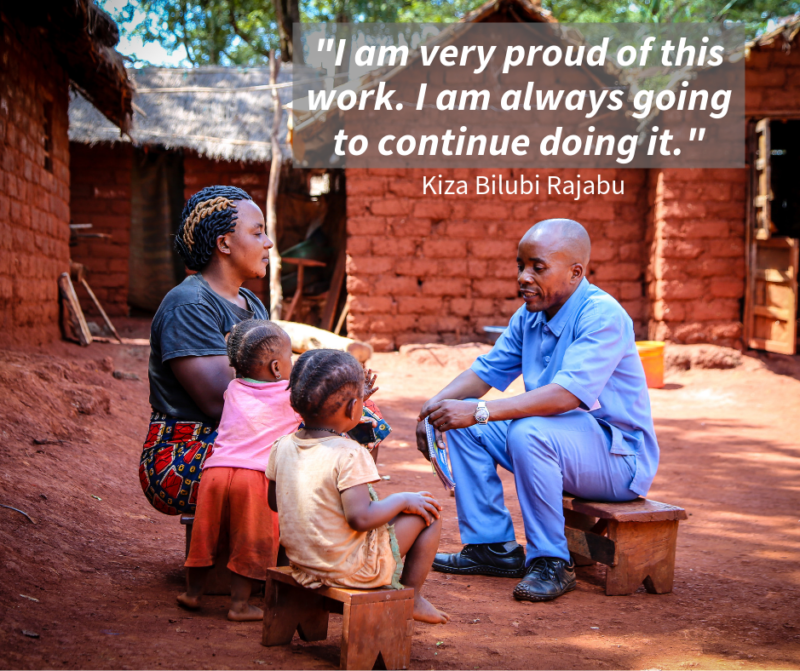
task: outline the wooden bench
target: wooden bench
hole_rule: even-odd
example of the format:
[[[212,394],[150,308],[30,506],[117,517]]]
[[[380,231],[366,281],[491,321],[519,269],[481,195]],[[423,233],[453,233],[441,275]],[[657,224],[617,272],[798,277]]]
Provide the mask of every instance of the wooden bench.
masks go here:
[[[318,641],[327,639],[329,612],[343,614],[340,665],[342,669],[372,669],[376,667],[390,669],[407,669],[410,663],[411,642],[414,629],[413,610],[414,591],[410,588],[399,590],[387,588],[372,590],[361,590],[326,587],[311,589],[301,586],[291,577],[291,567],[268,568],[265,599],[262,644],[266,646],[285,645],[290,643],[296,630],[303,641]]]
[[[231,591],[231,578],[230,571],[227,567],[229,557],[229,553],[227,543],[227,539],[220,537],[219,551],[212,569],[208,576],[204,593],[208,595],[230,595]],[[190,514],[183,514],[180,518],[180,523],[186,527],[185,542],[185,555],[188,556],[192,533],[194,519],[194,515]]]
[[[623,503],[605,503],[589,501],[565,495],[563,501],[568,547],[579,565],[597,561],[608,566],[605,589],[607,595],[631,595],[643,582],[647,592],[659,594],[672,592],[673,585],[676,545],[679,520],[687,520],[686,512],[682,508],[642,498]]]

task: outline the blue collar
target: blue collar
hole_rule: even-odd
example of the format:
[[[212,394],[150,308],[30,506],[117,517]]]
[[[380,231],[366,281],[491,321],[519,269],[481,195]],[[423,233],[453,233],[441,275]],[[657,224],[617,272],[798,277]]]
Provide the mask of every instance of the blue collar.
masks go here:
[[[588,280],[584,277],[579,285],[573,293],[559,310],[553,318],[548,321],[544,311],[538,312],[532,326],[533,327],[540,323],[547,326],[550,331],[559,338],[565,326],[571,319],[576,310],[583,301],[583,297],[589,286]]]

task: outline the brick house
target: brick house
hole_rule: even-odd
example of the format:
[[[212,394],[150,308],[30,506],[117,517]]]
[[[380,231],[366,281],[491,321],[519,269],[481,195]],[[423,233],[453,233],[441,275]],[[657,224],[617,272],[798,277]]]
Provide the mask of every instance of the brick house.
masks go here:
[[[127,130],[131,114],[131,90],[121,57],[113,48],[118,42],[118,30],[111,18],[90,0],[63,1],[51,0],[41,3],[5,3],[0,11],[0,200],[0,342],[39,344],[57,338],[59,313],[57,277],[69,268],[70,213],[69,209],[70,163],[68,136],[68,104],[70,87],[79,89],[116,129]]]
[[[504,179],[535,172],[545,181],[549,175],[574,180],[580,170],[477,170],[346,169],[349,316],[347,333],[385,351],[413,342],[457,343],[482,338],[484,325],[504,325],[519,305],[516,282],[516,246],[523,232],[536,221],[552,217],[574,218],[586,226],[594,244],[588,279],[617,298],[634,321],[637,337],[685,343],[707,342],[740,348],[749,347],[792,354],[796,351],[798,239],[800,235],[800,189],[795,178],[800,137],[800,53],[797,39],[800,21],[797,16],[746,46],[747,169],[643,169],[584,171],[608,181],[625,181],[625,192],[575,202],[572,195],[536,196],[511,195],[458,197],[422,194],[422,177],[436,171],[445,178],[474,180],[477,175],[502,175]],[[520,20],[520,11],[507,12],[509,6],[525,8],[525,20],[551,20],[548,14],[523,0],[494,0],[464,19],[474,21]]]
[[[586,225],[594,245],[588,279],[616,297],[634,320],[637,337],[685,343],[703,342],[792,353],[796,350],[798,238],[800,234],[800,193],[790,178],[800,136],[800,50],[796,49],[800,19],[794,18],[746,46],[747,167],[743,169],[617,169],[589,171],[592,178],[625,184],[624,193],[611,193],[576,202],[571,194],[474,196],[423,195],[422,178],[433,170],[349,168],[330,172],[330,182],[336,186],[325,202],[327,227],[331,211],[340,211],[347,228],[340,233],[347,252],[348,334],[387,351],[414,342],[455,343],[485,339],[484,326],[505,324],[518,306],[515,256],[517,240],[534,222],[551,217],[571,217]],[[203,123],[216,123],[198,111],[195,131],[159,125],[151,119],[162,114],[148,107],[148,117],[137,121],[144,131],[150,123],[159,133],[133,147],[109,135],[99,138],[95,123],[73,122],[73,210],[114,236],[105,251],[89,246],[82,252],[95,273],[106,273],[104,297],[118,314],[127,311],[129,301],[125,294],[135,273],[129,269],[133,251],[128,239],[138,228],[130,213],[131,155],[145,146],[156,152],[167,141],[183,155],[183,196],[214,181],[242,185],[261,199],[267,180],[266,158],[249,160],[240,147],[257,151],[264,132],[237,126],[202,132]],[[319,211],[309,202],[310,171],[295,170],[286,190],[306,204],[283,205],[282,230],[298,240]],[[553,17],[529,0],[492,0],[463,20],[551,22]],[[508,170],[436,170],[446,179],[474,179],[477,175],[512,178],[524,171]],[[581,170],[535,170],[541,179],[575,180]],[[194,134],[208,136],[217,144],[233,137],[229,155],[190,137]],[[153,94],[139,91],[146,105],[155,105]],[[175,71],[182,82],[195,71]]]
[[[92,224],[92,230],[110,237],[84,241],[73,249],[73,258],[87,266],[92,287],[109,315],[127,315],[131,309],[154,312],[166,292],[184,277],[184,267],[171,245],[185,200],[202,187],[224,183],[245,189],[264,210],[270,170],[272,103],[268,68],[200,68],[141,68],[128,71],[136,86],[134,104],[137,110],[129,137],[123,136],[83,98],[75,96],[70,104],[71,205],[74,222]],[[287,159],[282,170],[280,194],[277,206],[279,249],[283,251],[304,240],[310,226],[319,225],[335,251],[344,247],[344,186],[342,181],[326,180],[331,188],[313,188],[312,178],[321,171],[294,170]],[[245,285],[268,302],[268,282],[256,281]],[[291,64],[281,67],[277,84],[289,84],[294,73]],[[289,156],[285,113],[279,133],[285,156]],[[279,90],[284,104],[291,100],[291,86]],[[85,311],[94,313],[88,297],[80,297]],[[305,78],[318,75],[316,70],[300,75]],[[308,311],[314,299],[306,299],[304,307]]]

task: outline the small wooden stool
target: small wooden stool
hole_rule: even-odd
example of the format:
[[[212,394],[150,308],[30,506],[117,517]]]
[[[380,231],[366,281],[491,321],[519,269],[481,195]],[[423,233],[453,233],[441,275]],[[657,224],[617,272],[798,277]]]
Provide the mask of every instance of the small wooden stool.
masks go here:
[[[327,587],[309,589],[300,585],[291,577],[291,567],[276,567],[267,570],[262,644],[266,646],[285,645],[290,643],[296,630],[303,642],[326,640],[330,612],[343,614],[340,666],[344,669],[373,669],[382,662],[385,669],[407,669],[410,663],[411,644],[414,627],[413,613],[414,593],[412,588],[397,590],[386,588],[371,590],[361,590]]]
[[[231,591],[231,576],[230,571],[227,567],[227,563],[229,559],[229,552],[227,544],[227,539],[221,537],[218,555],[215,560],[215,564],[209,574],[206,583],[205,594],[210,595],[230,595]],[[186,527],[185,555],[188,556],[190,545],[194,519],[194,515],[190,514],[183,514],[180,518],[180,523]]]
[[[679,520],[687,520],[685,509],[642,498],[622,503],[605,503],[588,501],[564,495],[563,503],[569,551],[579,560],[582,558],[607,565],[606,595],[631,595],[643,582],[647,592],[659,594],[672,592],[673,585],[676,545]]]

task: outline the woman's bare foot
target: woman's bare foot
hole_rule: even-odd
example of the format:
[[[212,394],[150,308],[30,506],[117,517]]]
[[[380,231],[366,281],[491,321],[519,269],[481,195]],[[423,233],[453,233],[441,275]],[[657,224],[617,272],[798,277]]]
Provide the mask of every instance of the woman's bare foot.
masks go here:
[[[198,610],[201,606],[201,596],[190,596],[187,592],[180,594],[177,597],[178,604],[183,607],[192,610]]]
[[[446,613],[437,609],[428,601],[419,594],[415,596],[413,614],[413,619],[419,621],[435,624],[445,624],[450,621],[450,616]]]
[[[253,621],[258,621],[263,620],[263,609],[251,605],[245,602],[244,604],[232,604],[227,616],[228,620],[240,622]]]

